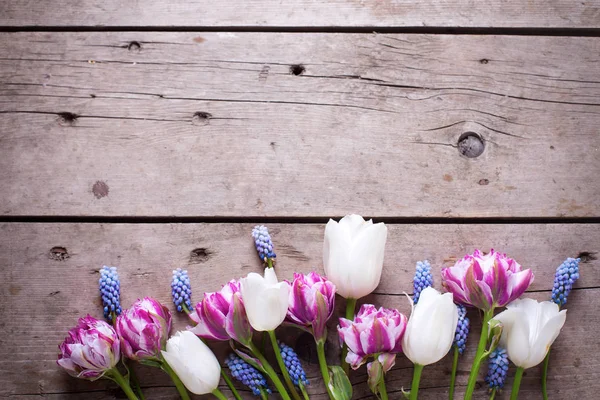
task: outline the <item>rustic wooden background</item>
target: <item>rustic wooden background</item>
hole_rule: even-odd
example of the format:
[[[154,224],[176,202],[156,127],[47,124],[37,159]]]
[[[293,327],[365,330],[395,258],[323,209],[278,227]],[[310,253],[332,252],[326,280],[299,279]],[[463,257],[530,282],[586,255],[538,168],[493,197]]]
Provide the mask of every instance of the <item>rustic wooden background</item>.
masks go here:
[[[123,398],[110,382],[87,383],[69,377],[56,366],[57,346],[80,315],[102,316],[97,288],[98,270],[103,264],[119,266],[124,308],[141,296],[152,295],[169,304],[171,269],[188,268],[197,302],[204,291],[215,291],[227,280],[261,269],[249,235],[254,223],[267,223],[276,244],[280,278],[291,278],[293,271],[322,271],[322,238],[326,219],[356,212],[389,223],[390,231],[381,286],[364,300],[410,312],[403,292],[410,292],[415,261],[429,259],[434,267],[435,285],[440,288],[440,269],[476,248],[503,250],[537,274],[528,296],[548,300],[555,268],[567,257],[582,257],[581,278],[569,301],[567,323],[553,349],[549,381],[550,399],[595,398],[600,388],[600,316],[600,224],[600,0],[491,0],[484,5],[471,1],[400,0],[303,0],[281,4],[280,0],[234,1],[3,0],[0,4],[0,296],[0,399],[90,399]],[[448,357],[423,373],[421,399],[446,399],[451,361]],[[281,333],[299,349],[312,383],[309,390],[315,399],[326,399],[309,340],[289,329]],[[149,400],[178,398],[167,377],[144,366],[138,369]],[[411,382],[412,367],[402,355],[388,377],[389,398],[398,399]],[[478,333],[476,328],[459,368],[457,399],[464,391]],[[525,373],[520,399],[540,399],[538,367]],[[483,140],[484,152],[476,158],[466,157],[461,139],[470,132]],[[352,376],[356,399],[371,398],[363,368]],[[328,356],[333,363],[338,358],[333,321]],[[484,369],[476,398],[485,400]],[[227,348],[219,343],[214,349],[222,358]],[[480,325],[478,313],[469,312],[474,326]],[[185,318],[177,315],[177,328],[186,327]]]

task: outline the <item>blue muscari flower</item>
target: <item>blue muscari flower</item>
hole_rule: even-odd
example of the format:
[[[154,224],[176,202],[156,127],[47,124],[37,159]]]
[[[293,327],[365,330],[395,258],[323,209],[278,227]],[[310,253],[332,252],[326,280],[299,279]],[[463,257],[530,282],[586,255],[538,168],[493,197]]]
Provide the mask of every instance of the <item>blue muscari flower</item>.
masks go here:
[[[556,270],[552,292],[552,301],[561,306],[565,305],[567,302],[567,298],[574,284],[579,277],[579,268],[580,258],[575,259],[573,258],[567,258]]]
[[[267,382],[263,375],[259,371],[249,364],[247,363],[235,353],[231,353],[225,361],[225,363],[230,370],[233,377],[251,389],[254,395],[259,396],[261,393],[261,389],[267,393],[271,393],[271,391],[268,387]]]
[[[189,277],[187,271],[179,268],[173,271],[173,275],[171,284],[172,292],[172,298],[178,312],[184,311],[183,304],[187,307],[187,311],[192,309],[191,298],[191,287]]]
[[[490,354],[488,366],[488,371],[485,380],[491,390],[496,389],[502,389],[504,386],[509,366],[507,351],[499,346]]]
[[[255,226],[252,231],[252,236],[255,242],[255,246],[259,256],[261,260],[265,262],[269,259],[275,259],[276,255],[273,251],[273,244],[267,228],[262,225],[258,226]]]
[[[414,290],[414,294],[413,298],[414,304],[417,304],[422,290],[433,285],[433,277],[431,273],[431,267],[429,262],[426,260],[424,261],[418,261],[416,265],[416,270],[415,275],[413,281]]]
[[[292,348],[281,342],[279,342],[279,345],[281,352],[282,357],[287,370],[294,385],[299,386],[299,382],[303,382],[304,386],[309,385],[309,382],[304,371],[296,353]]]
[[[457,304],[458,312],[459,317],[454,340],[454,344],[458,349],[459,354],[463,354],[466,347],[466,343],[469,332],[470,322],[469,318],[466,315],[467,311],[465,306],[461,304]]]
[[[99,288],[102,299],[104,318],[110,321],[113,319],[113,315],[118,316],[122,311],[120,304],[120,283],[116,267],[103,266],[100,270]]]

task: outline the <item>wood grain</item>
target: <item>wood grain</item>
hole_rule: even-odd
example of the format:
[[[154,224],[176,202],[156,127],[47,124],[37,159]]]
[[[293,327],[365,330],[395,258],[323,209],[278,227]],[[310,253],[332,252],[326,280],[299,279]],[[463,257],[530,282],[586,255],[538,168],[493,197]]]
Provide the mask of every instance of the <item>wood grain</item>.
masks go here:
[[[530,0],[525,4],[516,0],[488,0],[484,6],[477,6],[469,0],[438,1],[432,0],[383,0],[372,2],[361,0],[303,0],[292,2],[272,0],[214,2],[207,0],[190,1],[176,0],[151,0],[124,3],[118,0],[3,0],[0,4],[0,26],[43,26],[62,27],[66,26],[89,27],[109,26],[114,27],[172,27],[176,26],[193,27],[362,27],[521,27],[600,28],[600,3],[596,0],[585,1],[555,0]]]
[[[99,33],[27,33],[6,34],[0,44],[0,187],[0,215],[141,216],[221,216],[322,217],[353,212],[384,217],[594,217],[600,216],[600,156],[600,117],[599,42],[596,38],[550,37],[340,34],[103,32]],[[466,158],[456,149],[460,136],[472,131],[484,138],[485,150],[479,158]]]
[[[261,269],[249,235],[252,226],[247,224],[28,224],[4,223],[0,227],[0,325],[3,334],[0,338],[0,397],[70,399],[114,398],[118,392],[107,382],[89,383],[70,378],[55,365],[57,346],[78,317],[89,313],[100,318],[101,308],[97,291],[98,269],[104,264],[118,266],[122,285],[122,305],[127,308],[136,298],[151,295],[169,305],[171,269],[178,267],[188,268],[196,302],[203,292],[217,290],[223,282]],[[566,399],[576,395],[587,399],[600,389],[597,354],[598,338],[593,334],[600,322],[595,311],[600,305],[600,262],[595,259],[600,241],[600,232],[596,225],[576,224],[557,224],[537,225],[522,224],[518,225],[389,225],[389,235],[381,284],[374,294],[363,300],[409,312],[409,305],[402,292],[410,292],[415,261],[428,258],[434,267],[435,286],[440,287],[440,268],[477,247],[487,250],[492,245],[514,257],[524,266],[534,269],[536,278],[529,295],[541,299],[548,299],[555,268],[564,258],[584,251],[592,254],[587,262],[581,264],[582,276],[570,298],[568,321],[554,348],[550,382],[551,399]],[[278,256],[277,268],[280,279],[290,279],[293,272],[321,271],[323,225],[307,224],[270,225]],[[427,368],[423,378],[423,399],[438,399],[446,396],[451,359],[445,359],[441,363]],[[139,372],[148,389],[149,399],[175,398],[176,394],[167,379],[156,371],[142,367]],[[409,387],[411,372],[410,363],[402,355],[387,379],[392,398],[398,398],[400,387]],[[535,367],[526,374],[520,399],[539,399],[539,370]],[[325,399],[316,364],[305,363],[311,383],[310,390],[315,399]],[[461,361],[458,393],[464,389],[476,340],[471,339],[466,357]],[[356,399],[370,398],[363,369],[352,375]],[[330,324],[329,360],[333,362],[337,359],[333,319]],[[299,333],[288,329],[281,334],[292,345]],[[213,347],[221,359],[226,354],[227,346],[217,344]],[[183,316],[176,316],[176,329],[182,329],[187,324]],[[478,314],[471,311],[473,325],[478,326]],[[485,388],[480,388],[476,398],[484,398]],[[338,301],[337,306],[341,311],[344,301]]]

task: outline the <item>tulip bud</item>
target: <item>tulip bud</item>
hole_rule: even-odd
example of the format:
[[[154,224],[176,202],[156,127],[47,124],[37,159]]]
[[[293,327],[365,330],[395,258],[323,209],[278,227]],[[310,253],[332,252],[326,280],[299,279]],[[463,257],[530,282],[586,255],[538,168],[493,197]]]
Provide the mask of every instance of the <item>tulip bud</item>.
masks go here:
[[[277,277],[273,268],[266,268],[264,272],[264,277],[255,273],[250,273],[246,278],[242,278],[240,284],[241,294],[250,324],[256,331],[272,331],[282,323],[287,313],[289,300],[289,286],[284,282],[278,282]]]
[[[87,315],[85,318],[80,318],[76,327],[69,330],[68,335],[64,341],[59,347],[61,352],[57,361],[58,365],[65,369],[71,376],[84,379],[93,380],[99,379],[116,366],[120,359],[120,345],[118,336],[114,329],[107,323]]]
[[[373,224],[372,220],[366,221],[359,215],[347,215],[338,222],[331,220],[326,225],[323,250],[323,261],[326,275],[330,281],[334,283],[338,294],[345,298],[357,299],[372,293],[379,283],[383,265],[385,244],[387,237],[387,228],[383,223]]]
[[[503,326],[501,322],[497,320],[493,319],[488,322],[489,329],[488,327],[488,340],[489,346],[487,350],[489,352],[493,352],[498,345],[503,331]]]
[[[189,391],[198,395],[210,393],[216,390],[219,383],[221,368],[219,363],[212,351],[195,335],[189,331],[180,331],[168,340],[166,347],[166,351],[162,351],[163,358],[174,371]]]

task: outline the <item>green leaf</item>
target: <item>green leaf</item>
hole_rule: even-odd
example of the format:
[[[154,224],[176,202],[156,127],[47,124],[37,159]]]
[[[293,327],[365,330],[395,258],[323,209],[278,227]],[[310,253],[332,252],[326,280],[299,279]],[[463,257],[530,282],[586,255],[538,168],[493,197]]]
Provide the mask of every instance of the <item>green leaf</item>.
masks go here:
[[[162,362],[156,359],[145,359],[139,361],[140,363],[141,364],[153,367],[162,368]]]
[[[490,344],[487,352],[490,353],[495,350],[499,343],[502,334],[503,328],[503,324],[497,320],[493,319],[489,321],[488,340]]]
[[[377,359],[368,365],[368,383],[369,387],[374,394],[378,397],[379,391],[379,384],[384,378],[383,366]]]
[[[348,377],[340,366],[329,366],[330,378],[328,389],[331,396],[334,400],[350,400],[352,397],[352,386]]]

